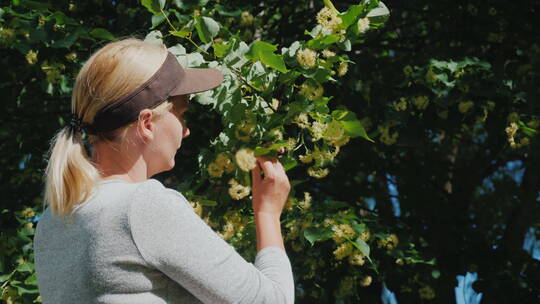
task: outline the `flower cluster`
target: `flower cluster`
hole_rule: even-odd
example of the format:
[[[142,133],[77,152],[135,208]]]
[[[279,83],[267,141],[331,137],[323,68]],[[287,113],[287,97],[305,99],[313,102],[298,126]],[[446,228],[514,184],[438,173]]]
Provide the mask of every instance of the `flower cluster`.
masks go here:
[[[399,102],[393,104],[394,109],[397,111],[403,111],[407,109],[407,102],[405,98],[401,98]]]
[[[307,172],[309,176],[320,179],[325,177],[329,174],[329,170],[326,168],[311,167],[309,168],[308,168]]]
[[[347,73],[348,69],[348,63],[346,62],[341,62],[338,67],[338,71],[337,72],[338,76],[342,77],[343,76]]]
[[[364,33],[369,29],[370,23],[369,19],[366,17],[367,18],[362,18],[358,20],[357,24],[358,28],[358,30],[360,33]]]
[[[233,200],[239,200],[249,195],[251,190],[250,187],[239,184],[235,179],[230,179],[229,182],[230,187],[229,190],[229,194]]]
[[[385,248],[390,250],[396,247],[399,241],[397,236],[394,234],[392,234],[390,235],[384,239],[380,239],[377,246],[379,247],[377,248]]]
[[[297,115],[294,120],[293,122],[301,128],[304,129],[310,127],[308,115],[304,113],[300,113],[302,114]]]
[[[322,52],[323,57],[328,58],[330,58],[336,56],[336,53],[328,49],[324,49]]]
[[[425,96],[418,96],[413,98],[413,102],[416,107],[420,110],[424,110],[428,105],[429,103],[429,99]]]
[[[314,51],[310,49],[304,49],[299,51],[298,51],[296,55],[296,58],[299,64],[304,67],[311,68],[315,67],[316,63],[316,59],[317,53]]]
[[[243,121],[238,125],[236,126],[235,131],[235,135],[237,139],[243,142],[249,142],[251,138],[251,134],[255,129],[255,125],[253,122],[249,121]]]
[[[318,13],[316,17],[317,23],[332,33],[335,33],[340,31],[339,25],[340,25],[342,21],[340,17],[338,17],[336,12],[332,10],[327,7],[323,7]]]
[[[246,227],[246,223],[242,220],[242,216],[237,212],[233,212],[229,211],[224,215],[225,223],[222,228],[222,231],[217,233],[222,239],[227,240],[231,239],[234,235],[240,233],[244,231]]]
[[[218,178],[222,177],[222,176],[224,172],[228,173],[232,173],[233,172],[235,167],[233,162],[231,160],[227,155],[226,153],[219,153],[216,158],[215,161],[209,164],[207,170],[210,176],[213,177]]]
[[[345,242],[341,244],[334,250],[334,252],[333,253],[336,259],[340,260],[345,258],[349,256],[353,251],[353,245],[349,242]]]
[[[362,287],[366,287],[371,285],[372,281],[373,280],[371,276],[367,275],[368,276],[364,276],[360,282],[360,284]]]
[[[243,26],[247,26],[252,25],[254,21],[254,17],[250,12],[246,11],[245,11],[241,13],[240,18],[240,24]]]
[[[396,142],[399,135],[399,134],[397,131],[390,134],[389,126],[379,126],[378,131],[379,129],[380,135],[380,137],[381,141],[387,145],[391,145],[395,143]]]
[[[254,154],[254,151],[250,149],[245,148],[237,151],[235,155],[235,159],[237,164],[240,169],[246,172],[248,172],[254,168],[255,168],[256,164],[256,158]]]
[[[344,242],[348,239],[353,239],[356,234],[353,228],[348,224],[338,224],[340,225],[335,225],[332,227],[333,235],[333,239],[337,244]]]
[[[312,198],[309,192],[304,192],[304,199],[298,202],[298,207],[303,211],[305,211],[311,207]]]
[[[352,265],[356,265],[361,266],[365,264],[365,257],[360,251],[356,250],[354,250],[349,256],[348,258],[348,262]]]
[[[324,90],[323,86],[312,81],[305,81],[301,86],[299,93],[305,97],[310,100],[314,100],[323,96]]]
[[[518,125],[514,122],[512,122],[505,130],[508,140],[509,143],[512,148],[516,148],[517,146],[516,142],[515,141],[515,136],[517,132],[518,128]]]

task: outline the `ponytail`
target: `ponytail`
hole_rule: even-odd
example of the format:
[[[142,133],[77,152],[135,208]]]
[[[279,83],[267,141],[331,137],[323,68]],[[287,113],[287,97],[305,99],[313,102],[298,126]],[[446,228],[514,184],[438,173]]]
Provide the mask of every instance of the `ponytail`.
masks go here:
[[[49,204],[52,212],[62,216],[70,214],[76,206],[78,204],[86,201],[92,193],[94,187],[100,178],[99,172],[92,162],[85,149],[83,140],[80,133],[70,131],[69,127],[65,127],[56,134],[52,140],[51,145],[50,155],[45,173],[45,194],[44,203]]]

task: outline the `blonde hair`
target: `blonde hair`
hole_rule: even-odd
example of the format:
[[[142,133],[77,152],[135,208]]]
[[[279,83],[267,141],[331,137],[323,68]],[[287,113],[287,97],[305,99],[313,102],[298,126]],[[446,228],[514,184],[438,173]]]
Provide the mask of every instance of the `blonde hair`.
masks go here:
[[[166,48],[162,45],[151,44],[138,39],[131,38],[109,43],[94,53],[82,67],[77,77],[73,91],[71,104],[72,112],[80,118],[85,123],[92,123],[94,117],[99,110],[133,91],[147,80],[157,71],[167,54]],[[82,136],[79,132],[70,132],[67,125],[53,137],[48,155],[49,159],[45,173],[45,186],[44,205],[49,204],[52,212],[61,215],[66,215],[72,212],[77,205],[86,201],[91,195],[95,186],[101,179],[100,173],[92,161],[85,148]],[[98,142],[103,141],[113,145],[123,143],[129,126],[137,122],[133,122],[116,130],[104,133],[89,135],[88,141],[91,146]],[[152,109],[156,118],[160,116],[171,109],[173,103],[166,101]]]

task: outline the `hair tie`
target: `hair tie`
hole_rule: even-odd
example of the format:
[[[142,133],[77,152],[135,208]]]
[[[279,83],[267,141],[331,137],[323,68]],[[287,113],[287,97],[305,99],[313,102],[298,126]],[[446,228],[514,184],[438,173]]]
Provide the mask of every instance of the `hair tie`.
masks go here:
[[[87,133],[84,127],[85,124],[83,123],[82,119],[77,116],[77,115],[72,113],[71,116],[69,124],[70,130],[73,132],[79,132],[82,134],[83,134]]]

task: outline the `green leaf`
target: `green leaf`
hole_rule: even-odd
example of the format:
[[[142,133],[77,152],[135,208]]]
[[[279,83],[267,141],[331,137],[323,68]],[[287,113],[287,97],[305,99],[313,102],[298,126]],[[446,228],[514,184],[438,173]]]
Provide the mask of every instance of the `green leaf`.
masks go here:
[[[292,157],[284,157],[286,158],[281,158],[280,161],[285,171],[287,171],[299,165],[296,159]]]
[[[231,44],[213,44],[214,51],[214,55],[219,58],[222,57],[226,56],[231,47]]]
[[[336,110],[332,112],[332,117],[337,120],[342,124],[346,134],[352,138],[361,137],[369,141],[374,142],[367,134],[364,128],[360,122],[356,117],[355,113],[350,111],[344,110]]]
[[[347,135],[353,138],[360,137],[361,137],[371,142],[374,142],[367,134],[364,128],[360,122],[361,121],[355,120],[350,120],[348,121],[340,121],[340,122],[343,126]]]
[[[197,200],[197,202],[198,202],[203,206],[217,206],[217,202],[212,200],[203,199],[201,200]]]
[[[287,142],[285,141],[281,142],[278,142],[271,145],[267,147],[256,147],[254,152],[255,156],[260,156],[265,155],[271,152],[272,151],[276,151],[278,148],[287,146]]]
[[[370,256],[370,248],[368,244],[364,241],[362,239],[358,238],[355,243],[354,242],[356,248],[358,248],[363,255],[371,261]]]
[[[166,0],[141,0],[141,4],[145,7],[147,8],[147,10],[154,14],[160,14],[165,5]]]
[[[384,23],[388,20],[390,13],[389,9],[386,6],[383,2],[379,1],[379,3],[378,7],[372,10],[368,13],[366,17],[370,20],[370,24],[379,25]]]
[[[333,231],[328,227],[308,227],[304,232],[304,236],[310,243],[312,247],[316,241],[323,241],[329,239],[333,236]]]
[[[90,30],[90,35],[96,38],[108,40],[114,40],[115,38],[109,31],[103,28],[94,28],[91,32]]]
[[[319,38],[312,39],[307,43],[307,47],[315,50],[327,48],[329,46],[339,41],[341,36],[333,34],[329,35]]]
[[[24,264],[20,264],[16,269],[17,271],[22,272],[32,272],[34,269],[33,265],[29,263],[22,263]]]
[[[344,13],[339,15],[339,16],[342,20],[342,22],[339,26],[343,29],[347,29],[351,24],[355,23],[358,17],[362,11],[362,5],[353,5],[349,7],[348,11]]]
[[[533,136],[536,135],[537,131],[537,130],[534,129],[527,126],[523,121],[519,121],[518,123],[520,130],[522,130],[525,134],[529,136]]]
[[[282,56],[274,53],[277,49],[275,45],[260,41],[255,41],[250,47],[248,51],[245,55],[245,57],[254,61],[260,61],[264,64],[279,71],[283,73],[287,73],[289,71],[286,67]]]
[[[194,18],[196,22],[195,26],[197,30],[198,35],[200,39],[203,43],[209,43],[219,33],[220,27],[218,23],[211,18],[207,17],[198,16]]]
[[[152,16],[151,21],[152,25],[150,29],[154,29],[155,28],[163,22],[166,18],[164,14],[157,14]]]
[[[182,29],[178,31],[169,31],[170,34],[177,37],[184,38],[188,37],[191,32],[191,30],[187,29]]]

